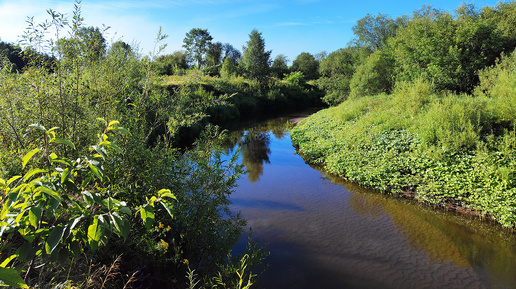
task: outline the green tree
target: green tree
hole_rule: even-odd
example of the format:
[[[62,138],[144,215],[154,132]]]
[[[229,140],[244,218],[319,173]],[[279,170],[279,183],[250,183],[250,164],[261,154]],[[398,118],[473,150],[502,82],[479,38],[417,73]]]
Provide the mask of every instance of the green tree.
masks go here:
[[[207,29],[193,28],[186,35],[183,41],[183,46],[186,50],[189,58],[189,63],[196,63],[197,68],[203,68],[206,64],[206,55],[210,47],[211,43],[213,39],[209,33]]]
[[[0,42],[0,58],[4,57],[5,59],[14,65],[13,69],[17,71],[21,71],[25,65],[25,63],[23,59],[23,54],[20,48],[5,42]],[[2,68],[1,66],[0,69]]]
[[[223,46],[223,59],[227,58],[225,57],[229,57],[236,63],[240,59],[242,55],[240,51],[232,46],[231,44],[227,43],[226,42]]]
[[[271,72],[272,76],[277,77],[275,78],[282,79],[286,73],[287,75],[290,71],[290,70],[287,63],[288,63],[288,59],[285,55],[281,54],[277,56],[276,57],[273,62],[271,68]]]
[[[388,39],[396,35],[397,30],[405,26],[408,19],[406,16],[397,18],[395,21],[390,16],[379,13],[376,17],[370,14],[368,14],[364,17],[358,20],[356,25],[352,27],[352,29],[355,35],[354,44],[361,47],[367,47],[374,51],[383,49]]]
[[[220,71],[221,76],[225,78],[229,78],[237,75],[238,73],[238,66],[236,62],[230,57],[227,57],[225,58]]]
[[[207,51],[206,58],[207,62],[207,66],[216,66],[221,64],[223,60],[223,50],[224,46],[221,42],[217,42],[215,43],[211,43]]]
[[[319,63],[315,58],[314,56],[309,53],[305,52],[304,52],[299,55],[296,58],[293,62],[291,69],[293,71],[298,71],[302,72],[307,80],[316,79],[319,77],[318,68],[319,70]]]
[[[317,81],[318,87],[326,92],[323,101],[331,105],[338,104],[347,98],[350,92],[350,83],[357,66],[361,64],[370,53],[369,49],[365,48],[351,47],[346,47],[348,48],[338,50],[331,53],[320,63],[319,72],[321,76]]]
[[[487,66],[493,65],[502,52],[508,53],[514,49],[514,39],[500,31],[498,27],[513,23],[510,19],[495,19],[484,17],[470,5],[463,5],[456,12],[455,16],[445,12],[426,7],[415,12],[412,20],[389,43],[389,49],[395,60],[396,72],[396,79],[402,81],[410,81],[421,78],[434,82],[438,90],[449,90],[457,92],[471,92],[478,83],[477,71]]]
[[[265,42],[262,37],[262,33],[254,29],[249,35],[250,40],[246,42],[247,45],[243,47],[243,54],[240,62],[245,76],[248,78],[257,80],[263,83],[269,77],[270,73],[270,56],[272,51],[265,51]]]
[[[392,72],[394,68],[392,59],[388,54],[382,51],[376,51],[367,58],[364,63],[358,66],[350,81],[350,97],[359,97],[379,94],[382,93],[388,93],[391,91],[393,84],[393,79]]]
[[[175,75],[180,74],[188,68],[187,61],[187,56],[185,52],[180,51],[176,51],[171,54],[158,56],[155,61],[156,65],[157,72],[162,75]]]

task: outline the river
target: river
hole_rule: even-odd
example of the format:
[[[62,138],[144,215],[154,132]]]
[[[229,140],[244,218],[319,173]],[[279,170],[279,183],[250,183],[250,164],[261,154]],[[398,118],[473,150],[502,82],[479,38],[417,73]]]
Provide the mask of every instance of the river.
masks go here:
[[[422,205],[412,201],[390,197],[344,182],[306,164],[292,146],[288,130],[290,120],[299,115],[292,115],[254,124],[232,132],[226,148],[228,155],[240,148],[240,161],[246,166],[248,173],[240,179],[237,187],[231,197],[233,203],[230,207],[233,212],[241,211],[253,233],[253,238],[264,244],[271,255],[265,260],[270,266],[261,277],[260,286],[267,289],[284,288],[412,288],[516,288],[516,237],[498,227],[471,217],[458,215]],[[243,236],[239,246],[245,243],[247,236]]]

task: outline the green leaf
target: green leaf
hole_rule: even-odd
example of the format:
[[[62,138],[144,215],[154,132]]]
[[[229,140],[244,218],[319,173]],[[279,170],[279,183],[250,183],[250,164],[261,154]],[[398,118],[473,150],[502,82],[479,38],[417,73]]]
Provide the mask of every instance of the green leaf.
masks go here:
[[[53,127],[46,132],[53,132],[55,130],[59,129],[59,127]]]
[[[0,267],[6,267],[13,259],[17,257],[17,254],[13,254],[15,255],[12,255],[4,260],[0,265]]]
[[[22,159],[22,168],[25,168],[26,165],[34,155],[40,151],[42,150],[37,148],[35,149],[34,149],[25,155]]]
[[[119,121],[114,120],[116,121],[111,121],[108,126],[108,127],[112,127],[113,125],[117,125],[118,126],[119,125]]]
[[[120,211],[128,215],[131,215],[132,212],[131,211],[127,206],[121,206],[119,207],[119,211]]]
[[[21,178],[21,176],[15,176],[11,178],[7,181],[7,186],[8,186],[12,183]]]
[[[53,138],[53,139],[49,141],[52,143],[58,143],[66,145],[74,149],[75,149],[75,145],[70,141],[65,139],[59,138]]]
[[[67,169],[64,169],[61,175],[61,183],[63,184],[69,179],[71,174],[70,173],[70,168],[65,168]]]
[[[145,205],[140,211],[141,219],[142,219],[147,230],[150,230],[154,221],[154,211],[153,207],[149,205]]]
[[[86,202],[88,206],[92,206],[94,202],[94,200],[92,194],[88,191],[84,191],[82,192],[85,202]]]
[[[47,254],[51,254],[57,246],[61,240],[62,237],[65,229],[65,228],[60,226],[58,227],[54,227],[51,231],[46,241],[45,245],[45,249]]]
[[[107,153],[105,149],[106,148],[100,147],[102,146],[93,145],[92,148],[96,151],[97,151],[100,156],[104,159],[108,158],[107,157]]]
[[[87,238],[88,236],[88,242],[92,250],[96,250],[98,247],[99,242],[102,236],[102,229],[103,229],[97,218],[95,218],[92,223],[88,228],[88,233]]]
[[[172,194],[170,190],[166,189],[161,189],[163,190],[158,191],[158,195],[162,198],[169,198],[177,200],[175,196],[175,195]]]
[[[109,146],[118,152],[118,153],[123,154],[123,152],[115,143],[111,142],[110,141]]]
[[[73,241],[70,246],[70,250],[74,257],[77,257],[82,251],[82,249],[78,241]]]
[[[45,186],[40,186],[34,191],[38,192],[42,192],[47,195],[48,195],[53,198],[57,200],[57,201],[61,201],[61,198],[59,194],[53,190]]]
[[[28,172],[24,175],[24,180],[28,180],[33,176],[40,173],[45,173],[48,171],[44,169],[35,168],[37,169],[34,169]]]
[[[9,268],[0,267],[0,286],[11,286],[17,288],[29,288],[22,278],[21,278],[19,274],[15,269]]]
[[[100,180],[101,182],[102,180],[102,176],[100,171],[96,166],[89,164],[88,165],[90,169]]]
[[[39,223],[41,219],[42,213],[42,209],[39,207],[33,206],[30,208],[29,215],[29,222],[36,230],[38,227]]]
[[[17,251],[18,259],[19,260],[25,262],[30,261],[34,256],[38,248],[34,248],[32,245],[32,243],[24,243],[23,245],[19,247]]]

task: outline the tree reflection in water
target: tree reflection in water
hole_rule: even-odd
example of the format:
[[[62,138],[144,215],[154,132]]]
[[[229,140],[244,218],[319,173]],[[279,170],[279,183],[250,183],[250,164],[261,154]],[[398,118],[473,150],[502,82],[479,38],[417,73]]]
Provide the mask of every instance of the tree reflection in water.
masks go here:
[[[225,153],[229,155],[234,149],[238,145],[242,158],[242,164],[246,167],[248,179],[252,183],[258,182],[263,174],[263,164],[270,164],[270,159],[271,149],[270,151],[271,138],[282,139],[287,135],[288,129],[292,127],[293,123],[287,120],[291,119],[287,117],[281,117],[279,118],[256,124],[252,127],[245,130],[235,130],[228,135],[223,145],[226,151]]]
[[[269,147],[271,141],[268,132],[258,131],[253,129],[246,132],[243,137],[238,143],[241,151],[242,157],[242,162],[246,167],[248,171],[248,178],[251,183],[257,182],[263,173],[263,163],[270,163],[269,156],[271,152]]]

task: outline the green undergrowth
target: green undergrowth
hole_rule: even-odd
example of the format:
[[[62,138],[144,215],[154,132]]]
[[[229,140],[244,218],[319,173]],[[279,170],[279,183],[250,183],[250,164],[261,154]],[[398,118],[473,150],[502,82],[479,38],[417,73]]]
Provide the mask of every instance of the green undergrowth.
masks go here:
[[[209,117],[209,122],[218,124],[239,119],[245,119],[267,115],[270,115],[314,107],[322,105],[321,99],[324,93],[309,83],[296,81],[290,81],[289,77],[283,80],[272,78],[265,84],[239,77],[212,77],[203,75],[198,71],[192,71],[182,76],[165,76],[162,84],[168,91],[173,92],[180,87],[188,87],[198,95],[201,99],[211,99],[226,95],[230,96],[225,102],[215,106],[210,107],[206,112]]]
[[[416,193],[416,198],[434,205],[452,203],[480,211],[483,216],[489,216],[504,226],[513,228],[516,224],[516,142],[515,121],[516,73],[513,68],[516,56],[503,57],[497,66],[486,69],[480,73],[481,83],[473,95],[460,95],[435,91],[433,84],[422,81],[398,84],[391,95],[380,95],[348,100],[338,106],[321,111],[303,121],[291,131],[293,142],[307,161],[324,165],[327,171],[363,185],[395,194],[409,191]]]

